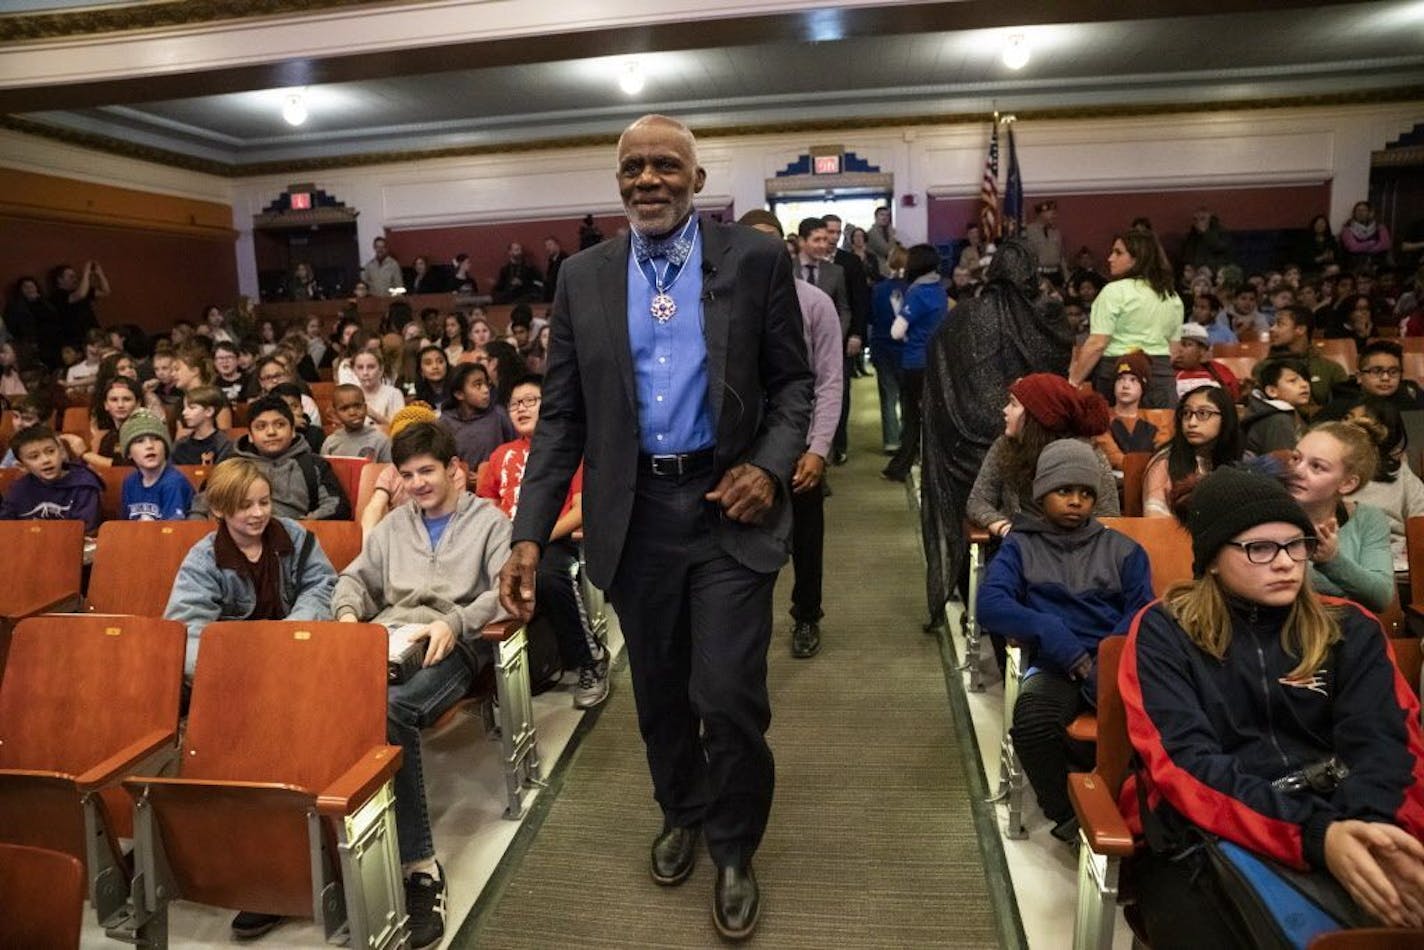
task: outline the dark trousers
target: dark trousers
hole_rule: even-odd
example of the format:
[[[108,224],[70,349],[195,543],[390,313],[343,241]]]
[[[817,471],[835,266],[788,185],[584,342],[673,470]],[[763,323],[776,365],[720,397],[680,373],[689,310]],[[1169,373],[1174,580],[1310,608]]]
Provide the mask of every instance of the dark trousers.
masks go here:
[[[561,539],[545,545],[536,573],[535,602],[539,613],[547,617],[555,633],[564,669],[577,670],[593,662],[594,641],[579,586],[577,549],[571,540]]]
[[[702,825],[711,857],[718,866],[740,865],[751,860],[765,830],[774,788],[774,761],[764,736],[771,719],[766,682],[774,574],[760,574],[745,567],[720,549],[711,530],[721,511],[703,497],[717,481],[712,474],[665,478],[640,473],[623,553],[608,594],[619,617],[626,645],[639,720],[656,797],[668,826]]]
[[[900,376],[900,392],[902,425],[900,449],[888,464],[885,471],[900,479],[907,477],[912,466],[919,458],[921,435],[924,373],[922,369],[902,369]]]
[[[824,531],[824,481],[809,491],[792,493],[793,532],[792,547],[794,578],[791,613],[794,620],[815,623],[823,616],[822,605]]]
[[[832,441],[832,453],[846,453],[848,448],[848,419],[850,410],[851,384],[857,360],[845,357],[843,365],[843,388],[841,409],[837,428]]]
[[[1081,766],[1085,750],[1075,748],[1080,745],[1067,737],[1066,726],[1088,706],[1079,684],[1054,671],[1039,670],[1023,682],[1014,710],[1011,734],[1016,752],[1045,817],[1056,823],[1066,820],[1074,814],[1067,790],[1067,780],[1070,764]]]

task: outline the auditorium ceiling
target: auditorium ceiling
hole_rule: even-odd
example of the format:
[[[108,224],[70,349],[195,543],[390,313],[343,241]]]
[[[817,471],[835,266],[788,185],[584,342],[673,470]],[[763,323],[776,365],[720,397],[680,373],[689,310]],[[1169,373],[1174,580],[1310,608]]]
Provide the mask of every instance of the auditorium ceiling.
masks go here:
[[[1424,0],[1350,3],[1145,0],[1129,5],[1103,0],[965,0],[943,3],[856,3],[831,0],[564,0],[446,0],[430,3],[357,3],[332,0],[148,0],[142,3],[10,0],[0,22],[0,121],[9,126],[229,174],[607,139],[643,111],[666,111],[708,131],[834,128],[853,123],[976,120],[995,109],[1030,114],[1105,114],[1286,103],[1424,99]],[[1015,70],[1004,61],[1009,44],[1027,51],[1027,62]],[[298,92],[305,121],[293,126],[283,116]]]

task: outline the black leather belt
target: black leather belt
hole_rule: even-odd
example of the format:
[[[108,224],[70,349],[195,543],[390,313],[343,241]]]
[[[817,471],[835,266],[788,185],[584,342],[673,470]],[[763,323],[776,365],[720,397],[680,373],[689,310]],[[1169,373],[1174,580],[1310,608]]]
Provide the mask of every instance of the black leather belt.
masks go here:
[[[677,477],[699,474],[711,469],[714,459],[715,449],[710,448],[690,453],[682,454],[665,454],[653,455],[639,454],[639,470],[660,477]]]

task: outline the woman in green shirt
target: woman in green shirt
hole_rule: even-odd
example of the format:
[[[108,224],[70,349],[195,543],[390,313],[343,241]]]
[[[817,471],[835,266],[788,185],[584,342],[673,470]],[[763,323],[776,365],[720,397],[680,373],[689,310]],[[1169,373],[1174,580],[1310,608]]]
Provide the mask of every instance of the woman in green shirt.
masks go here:
[[[1175,291],[1171,266],[1153,233],[1143,230],[1132,230],[1114,236],[1108,259],[1111,281],[1103,288],[1092,303],[1088,336],[1070,367],[1069,380],[1076,386],[1091,378],[1095,389],[1107,399],[1112,400],[1115,358],[1136,349],[1152,358],[1152,375],[1142,401],[1142,408],[1174,408],[1177,400],[1170,354],[1171,342],[1179,338],[1184,315],[1183,302]]]

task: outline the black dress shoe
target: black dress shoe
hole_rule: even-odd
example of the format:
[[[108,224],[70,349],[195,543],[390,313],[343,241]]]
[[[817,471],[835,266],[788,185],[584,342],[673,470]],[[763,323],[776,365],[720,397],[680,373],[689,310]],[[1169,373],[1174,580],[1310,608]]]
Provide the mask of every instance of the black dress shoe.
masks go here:
[[[721,936],[729,940],[738,941],[750,937],[756,928],[759,915],[759,890],[754,873],[749,863],[744,867],[726,867],[718,869],[714,892],[713,909],[714,924]]]
[[[674,886],[684,881],[691,873],[695,864],[696,844],[701,829],[694,827],[673,827],[665,830],[655,839],[651,851],[651,874],[656,883],[666,886]]]
[[[796,621],[792,632],[791,653],[792,658],[809,658],[815,656],[819,651],[821,644],[818,623],[802,621]]]

